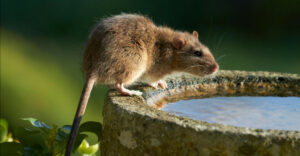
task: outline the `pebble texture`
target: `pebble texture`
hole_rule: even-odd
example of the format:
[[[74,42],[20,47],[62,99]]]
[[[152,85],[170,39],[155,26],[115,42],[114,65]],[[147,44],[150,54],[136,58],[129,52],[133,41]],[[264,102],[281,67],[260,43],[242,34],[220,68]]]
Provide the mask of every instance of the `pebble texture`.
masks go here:
[[[159,110],[164,105],[167,98],[174,97],[179,99],[188,98],[195,96],[209,97],[214,96],[237,96],[242,95],[257,96],[296,96],[300,97],[300,75],[294,74],[289,74],[264,72],[225,71],[221,71],[213,77],[198,78],[188,75],[173,75],[167,78],[168,85],[168,89],[164,90],[160,89],[156,90],[141,84],[134,85],[131,89],[138,89],[143,91],[143,96],[122,96],[117,92],[113,90],[109,91],[103,110],[103,137],[101,141],[101,152],[102,156],[119,155],[139,155],[146,156],[159,155],[163,156],[170,155],[232,156],[277,156],[281,155],[288,156],[300,156],[300,131],[267,130],[237,127],[218,124],[213,124],[197,120],[193,120],[188,118],[175,116]]]

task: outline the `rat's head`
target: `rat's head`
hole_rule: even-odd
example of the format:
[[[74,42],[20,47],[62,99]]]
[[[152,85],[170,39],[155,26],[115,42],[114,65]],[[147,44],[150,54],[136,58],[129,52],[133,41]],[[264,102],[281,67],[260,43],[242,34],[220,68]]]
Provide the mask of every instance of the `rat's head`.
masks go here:
[[[192,34],[188,33],[178,33],[174,36],[173,41],[173,45],[175,50],[174,52],[175,56],[174,59],[174,64],[177,70],[184,72],[186,72],[199,76],[203,76],[216,73],[218,71],[219,67],[212,54],[208,48],[206,46],[199,42],[198,38],[198,34],[195,30]]]

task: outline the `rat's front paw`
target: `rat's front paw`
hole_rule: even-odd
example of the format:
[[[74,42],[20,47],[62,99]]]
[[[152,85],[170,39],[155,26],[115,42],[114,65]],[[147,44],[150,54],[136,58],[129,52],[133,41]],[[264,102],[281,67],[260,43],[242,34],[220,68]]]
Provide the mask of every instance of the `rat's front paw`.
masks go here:
[[[166,82],[163,80],[159,80],[159,81],[149,84],[149,85],[155,89],[159,89],[158,88],[159,85],[162,89],[166,89],[168,87]]]
[[[166,82],[167,81],[161,80],[160,81],[159,79],[158,84],[162,89],[164,89],[168,88],[168,86]]]
[[[158,89],[158,82],[153,82],[155,83],[147,84],[150,86],[155,89]]]

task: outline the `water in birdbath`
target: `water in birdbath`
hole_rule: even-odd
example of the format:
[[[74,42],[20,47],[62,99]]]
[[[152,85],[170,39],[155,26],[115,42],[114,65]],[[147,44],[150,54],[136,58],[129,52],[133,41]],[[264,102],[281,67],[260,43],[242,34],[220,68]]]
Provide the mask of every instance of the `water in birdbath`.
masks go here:
[[[197,120],[200,120],[212,123],[216,123],[235,126],[265,129],[292,130],[300,130],[300,97],[276,97],[268,96],[264,97],[262,96],[258,97],[244,96],[238,97],[222,97],[204,98],[198,99],[182,100],[165,105],[161,110],[165,111],[178,116],[182,116]]]

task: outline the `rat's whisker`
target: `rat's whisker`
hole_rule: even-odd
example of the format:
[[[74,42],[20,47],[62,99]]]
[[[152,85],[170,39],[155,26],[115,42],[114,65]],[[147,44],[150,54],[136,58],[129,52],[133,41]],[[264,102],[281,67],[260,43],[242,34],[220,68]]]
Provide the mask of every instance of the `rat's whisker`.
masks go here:
[[[196,66],[191,66],[184,69],[183,71],[184,71],[190,68],[199,67],[206,67],[203,65],[194,65]]]
[[[216,53],[218,51],[220,46],[224,39],[226,35],[226,32],[224,32],[219,39],[215,50],[216,50]]]
[[[215,60],[218,61],[226,56],[226,54],[220,56]]]

